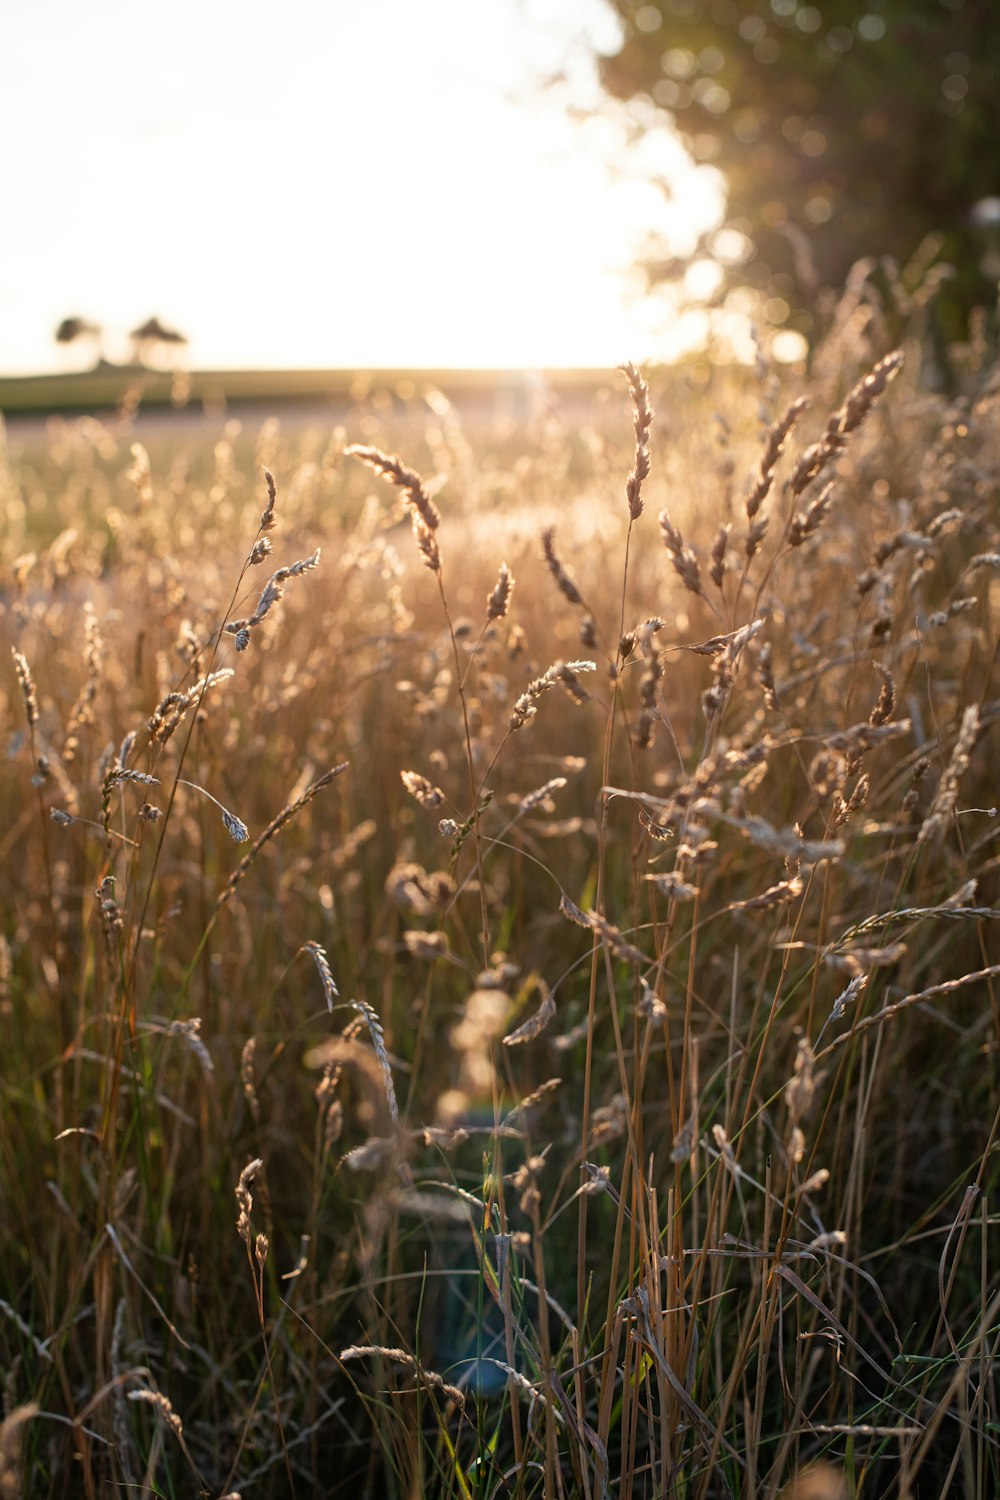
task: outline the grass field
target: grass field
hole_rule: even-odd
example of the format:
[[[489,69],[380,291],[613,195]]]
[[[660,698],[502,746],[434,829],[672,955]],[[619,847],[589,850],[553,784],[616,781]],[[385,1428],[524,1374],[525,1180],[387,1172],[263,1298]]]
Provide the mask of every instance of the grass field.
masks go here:
[[[384,370],[368,372],[339,369],[256,369],[159,371],[138,366],[117,366],[105,363],[91,370],[16,377],[0,377],[0,409],[8,418],[21,415],[88,414],[101,411],[129,414],[205,407],[216,412],[246,403],[265,404],[276,409],[304,403],[326,403],[341,409],[375,390],[412,399],[420,389],[433,388],[446,392],[451,397],[488,397],[492,402],[499,393],[519,393],[526,382],[521,372],[485,370]],[[569,369],[545,373],[548,388],[570,399],[579,392],[589,396],[606,377],[605,371]]]
[[[765,369],[720,373],[697,391],[682,372],[609,374],[565,403],[544,384],[470,425],[441,390],[354,390],[334,422],[222,421],[212,436],[160,429],[139,444],[133,410],[11,439],[2,467],[5,756],[0,777],[0,1215],[0,1492],[3,1496],[740,1497],[993,1497],[1000,1488],[997,832],[1000,385],[974,370],[954,400],[921,392],[916,357],[862,355],[847,331],[802,391]]]

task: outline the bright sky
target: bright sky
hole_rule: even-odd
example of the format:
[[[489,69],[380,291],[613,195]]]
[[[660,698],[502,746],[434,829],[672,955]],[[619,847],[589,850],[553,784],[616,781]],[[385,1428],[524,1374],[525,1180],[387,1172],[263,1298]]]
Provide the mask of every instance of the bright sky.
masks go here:
[[[25,372],[63,366],[75,356],[56,349],[51,335],[61,318],[77,313],[104,325],[108,357],[124,356],[127,331],[153,313],[188,335],[193,366],[452,366],[614,364],[625,358],[671,357],[690,333],[661,301],[644,304],[628,266],[649,231],[667,233],[680,254],[719,216],[718,191],[664,132],[650,134],[640,148],[639,172],[660,171],[674,181],[670,201],[640,176],[624,181],[611,165],[622,132],[606,118],[582,124],[569,119],[564,91],[539,88],[539,79],[564,70],[579,100],[598,100],[589,56],[594,45],[615,46],[615,22],[603,0],[209,0],[89,0],[35,0],[12,8],[4,21],[5,80],[0,99],[0,137],[4,142],[5,227],[0,252],[0,371]]]

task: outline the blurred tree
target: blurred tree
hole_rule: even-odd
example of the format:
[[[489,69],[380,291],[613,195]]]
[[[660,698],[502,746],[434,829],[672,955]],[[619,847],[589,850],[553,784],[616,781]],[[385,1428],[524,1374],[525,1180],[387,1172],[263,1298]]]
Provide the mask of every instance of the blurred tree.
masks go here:
[[[132,343],[134,356],[138,363],[148,363],[151,356],[164,347],[177,348],[187,345],[188,341],[185,335],[163,324],[155,314],[129,333],[129,337]]]
[[[964,338],[971,308],[997,300],[1000,185],[1000,9],[994,0],[675,0],[608,0],[623,25],[620,49],[599,60],[602,83],[611,95],[628,102],[645,98],[671,118],[695,159],[720,169],[728,189],[726,230],[707,236],[701,249],[726,267],[724,290],[747,284],[759,295],[766,321],[798,329],[812,340],[822,332],[833,289],[841,289],[851,266],[863,257],[877,257],[891,287],[893,312],[902,321],[908,317],[907,297],[925,266],[913,266],[900,282],[894,265],[908,262],[923,242],[927,259],[940,254],[955,270],[942,287],[935,311],[942,339]],[[649,270],[656,279],[674,279],[685,267],[665,256]]]
[[[62,319],[55,332],[55,340],[59,345],[68,346],[85,339],[90,340],[93,344],[95,364],[101,362],[101,340],[102,332],[101,327],[77,315]]]

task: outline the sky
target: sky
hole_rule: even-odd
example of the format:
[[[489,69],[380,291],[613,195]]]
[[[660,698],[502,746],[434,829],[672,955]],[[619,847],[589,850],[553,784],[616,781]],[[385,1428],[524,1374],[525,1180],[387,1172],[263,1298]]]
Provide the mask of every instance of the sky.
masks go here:
[[[73,313],[102,324],[107,357],[125,357],[128,331],[154,313],[189,337],[188,359],[194,367],[517,367],[597,365],[676,356],[701,329],[662,299],[643,297],[634,257],[650,232],[666,235],[676,253],[685,253],[722,212],[718,184],[662,129],[647,131],[626,173],[621,168],[622,127],[608,112],[580,122],[566,101],[599,106],[593,51],[615,47],[616,23],[604,0],[179,0],[165,7],[136,0],[36,0],[13,8],[4,23],[5,77],[0,103],[6,229],[0,242],[0,372],[25,373],[85,362],[87,352],[59,350],[52,339],[58,322]],[[653,184],[655,176],[671,181],[669,197]]]

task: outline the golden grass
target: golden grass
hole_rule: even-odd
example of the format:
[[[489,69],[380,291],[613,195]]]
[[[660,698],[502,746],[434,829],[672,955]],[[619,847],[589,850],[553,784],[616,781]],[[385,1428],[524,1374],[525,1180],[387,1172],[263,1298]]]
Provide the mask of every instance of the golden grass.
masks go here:
[[[396,406],[370,392],[337,429],[226,426],[214,443],[136,442],[127,425],[83,419],[54,428],[46,445],[9,445],[1,472],[5,654],[0,1001],[7,1038],[0,1080],[0,1355],[7,1419],[0,1430],[0,1494],[450,1496],[994,1495],[999,1487],[996,812],[1000,383],[980,375],[951,403],[923,394],[899,355],[855,367],[847,345],[809,402],[760,371],[696,396],[677,373],[646,380],[631,365],[570,422],[550,400],[469,428],[439,391]]]

